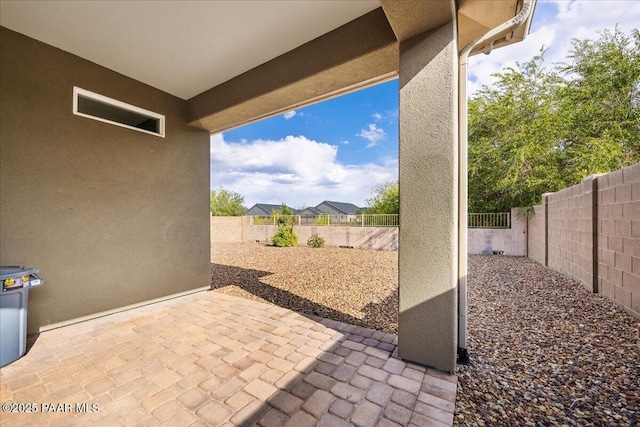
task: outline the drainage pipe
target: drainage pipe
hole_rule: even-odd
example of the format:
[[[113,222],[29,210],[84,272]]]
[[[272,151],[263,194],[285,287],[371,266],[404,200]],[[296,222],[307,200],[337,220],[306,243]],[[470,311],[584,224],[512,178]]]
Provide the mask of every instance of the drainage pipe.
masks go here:
[[[468,207],[468,174],[467,170],[468,142],[468,127],[467,116],[468,112],[467,97],[467,75],[468,57],[474,47],[491,39],[509,33],[531,17],[537,0],[523,0],[523,6],[519,13],[513,18],[498,26],[472,41],[466,45],[459,56],[459,81],[458,85],[459,99],[458,105],[459,123],[459,163],[458,177],[459,181],[458,206],[459,211],[458,248],[458,276],[459,280],[458,295],[458,359],[462,364],[468,360],[467,344],[467,245]],[[492,51],[493,42],[483,50],[487,55]]]

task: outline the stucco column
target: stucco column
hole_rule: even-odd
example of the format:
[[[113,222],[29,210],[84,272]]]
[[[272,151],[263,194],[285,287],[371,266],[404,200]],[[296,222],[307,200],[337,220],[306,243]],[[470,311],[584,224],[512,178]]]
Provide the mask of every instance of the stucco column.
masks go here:
[[[399,272],[399,356],[405,359],[451,372],[455,371],[457,346],[458,217],[458,186],[457,72],[458,64],[456,34],[456,25],[452,22],[432,32],[421,34],[400,44],[399,144],[400,196]]]

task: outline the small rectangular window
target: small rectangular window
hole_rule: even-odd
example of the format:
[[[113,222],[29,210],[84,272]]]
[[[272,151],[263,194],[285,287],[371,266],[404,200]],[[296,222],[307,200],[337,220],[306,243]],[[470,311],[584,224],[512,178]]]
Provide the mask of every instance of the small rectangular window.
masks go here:
[[[77,115],[154,135],[164,137],[165,135],[165,116],[157,113],[147,110],[101,95],[76,87],[73,88],[73,113]]]

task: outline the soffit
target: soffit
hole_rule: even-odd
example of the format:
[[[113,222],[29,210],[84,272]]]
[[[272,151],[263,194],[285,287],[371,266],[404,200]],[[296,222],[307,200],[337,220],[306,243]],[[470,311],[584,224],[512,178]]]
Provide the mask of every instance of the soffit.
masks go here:
[[[458,15],[458,35],[459,49],[462,50],[470,42],[501,24],[513,18],[518,14],[522,7],[522,0],[461,0],[459,4]],[[487,44],[495,42],[495,48],[522,40],[527,34],[531,18],[530,18],[517,28],[510,32],[498,36],[491,40],[487,40]],[[473,55],[483,50],[484,46],[477,46],[472,52]]]
[[[71,1],[4,1],[0,2],[0,24],[10,29],[49,44],[184,99],[189,99],[341,26],[379,7],[379,0],[345,1],[259,1]]]
[[[453,18],[453,12],[450,0],[379,0],[397,39],[402,42],[422,33],[434,30],[450,22]],[[522,8],[523,0],[457,0],[457,6],[458,44],[460,51],[470,42],[478,37],[483,35],[517,15]],[[528,34],[530,19],[517,28],[505,34],[500,35],[488,40],[486,44],[495,43],[495,48],[520,41]],[[482,51],[484,45],[475,47],[472,54]]]

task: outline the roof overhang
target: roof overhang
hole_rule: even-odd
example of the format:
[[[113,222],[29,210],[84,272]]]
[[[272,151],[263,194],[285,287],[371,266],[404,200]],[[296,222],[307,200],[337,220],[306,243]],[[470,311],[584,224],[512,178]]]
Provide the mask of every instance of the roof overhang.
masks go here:
[[[524,0],[505,1],[497,0],[460,0],[458,12],[458,26],[459,48],[461,52],[467,44],[498,26],[515,17],[523,9]],[[529,34],[533,12],[519,26],[484,41],[471,50],[470,55],[474,55],[481,52],[489,45],[494,49],[522,41]],[[532,0],[535,8],[536,0]]]
[[[459,48],[516,15],[522,7],[522,0],[459,0],[457,12],[453,0],[377,0],[317,2],[277,0],[227,1],[201,2],[197,1],[100,1],[82,2],[65,0],[46,2],[26,2],[0,1],[0,23],[10,29],[59,48],[188,101],[190,123],[213,133],[222,131],[390,79],[398,74],[399,43],[423,33],[433,31],[452,21],[457,13]],[[530,19],[519,27],[491,40],[496,48],[522,40],[528,32]],[[484,46],[477,46],[471,54],[481,51]]]

